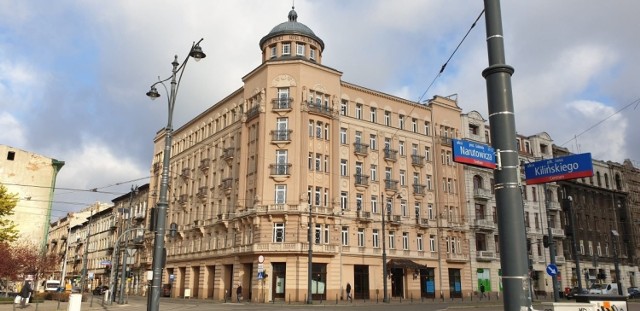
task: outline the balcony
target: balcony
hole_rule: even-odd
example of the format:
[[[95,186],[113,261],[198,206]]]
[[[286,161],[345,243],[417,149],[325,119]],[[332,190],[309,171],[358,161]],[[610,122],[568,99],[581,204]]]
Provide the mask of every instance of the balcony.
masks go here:
[[[222,158],[227,161],[233,160],[235,152],[235,148],[231,147],[229,148],[225,148],[222,153]]]
[[[315,114],[323,115],[328,117],[332,117],[333,113],[333,109],[328,105],[323,105],[321,104],[319,105],[315,103],[308,101],[307,104],[308,111]]]
[[[210,166],[210,162],[211,162],[209,158],[205,158],[200,161],[200,165],[197,167],[201,170],[204,171],[208,170]]]
[[[203,200],[207,198],[208,192],[208,187],[204,186],[200,186],[202,187],[199,187],[197,192],[196,195],[199,199]]]
[[[398,187],[399,181],[397,180],[385,179],[384,182],[384,187],[385,191],[389,191],[396,192],[398,191]]]
[[[353,144],[354,148],[354,152],[356,155],[367,156],[369,152],[369,146],[368,144],[364,144],[357,142]]]
[[[369,183],[369,176],[367,175],[358,174],[354,174],[354,180],[355,186],[366,187],[368,187]]]
[[[414,184],[413,187],[413,194],[416,196],[424,196],[426,193],[426,185],[416,184]]]
[[[556,256],[556,264],[560,264],[561,265],[566,263],[566,260],[564,256]]]
[[[476,259],[479,261],[492,261],[496,259],[495,253],[492,251],[478,251],[476,254]]]
[[[159,172],[162,166],[163,165],[159,162],[155,162],[157,163],[153,163],[153,172],[155,173]]]
[[[451,146],[452,144],[452,138],[444,136],[441,136],[440,139],[440,143],[445,146]]]
[[[357,211],[356,214],[356,218],[358,221],[365,222],[370,222],[373,220],[372,217],[371,212],[359,211]]]
[[[225,191],[229,191],[232,189],[233,183],[233,178],[226,178],[221,181],[221,188],[225,190]]]
[[[419,227],[422,228],[429,228],[429,219],[427,218],[423,218],[419,219],[416,219],[416,221]]]
[[[291,136],[292,130],[284,129],[286,130],[275,130],[271,131],[272,144],[273,143],[290,143],[291,141]]]
[[[179,204],[183,206],[187,204],[188,200],[188,196],[187,194],[183,194],[179,196],[178,203]]]
[[[257,117],[260,113],[261,112],[259,104],[248,109],[246,113],[247,120],[253,119],[253,118]]]
[[[447,262],[467,262],[469,261],[469,257],[468,254],[456,253],[448,253],[447,252],[446,257]]]
[[[270,164],[269,169],[270,167],[270,177],[274,179],[275,181],[280,182],[284,181],[285,180],[290,176],[290,173],[292,165],[291,163],[273,163],[275,164]]]
[[[424,165],[425,160],[425,156],[417,155],[412,155],[411,158],[412,165],[418,167],[423,167]]]
[[[565,233],[563,229],[557,228],[551,228],[551,230],[552,236],[557,237],[565,237]]]
[[[549,205],[549,210],[559,211],[561,210],[561,206],[559,202],[551,201],[550,200],[548,207]]]
[[[474,190],[474,198],[477,199],[486,200],[490,200],[493,196],[490,189],[487,189],[477,188],[475,189]]]
[[[396,150],[386,148],[382,150],[384,154],[383,156],[385,161],[396,162],[397,160],[397,155],[398,151]]]
[[[393,225],[397,226],[401,224],[401,216],[399,215],[389,215],[389,222],[392,226]]]
[[[281,98],[276,98],[272,99],[272,104],[274,112],[275,111],[288,111],[292,110],[292,106],[293,98],[287,97],[283,97]]]
[[[191,170],[188,168],[183,168],[181,172],[180,177],[185,178],[183,179],[187,179],[189,178],[191,174]]]
[[[492,219],[485,218],[483,219],[475,219],[474,222],[475,227],[481,230],[487,230],[492,231],[496,229],[496,225]]]

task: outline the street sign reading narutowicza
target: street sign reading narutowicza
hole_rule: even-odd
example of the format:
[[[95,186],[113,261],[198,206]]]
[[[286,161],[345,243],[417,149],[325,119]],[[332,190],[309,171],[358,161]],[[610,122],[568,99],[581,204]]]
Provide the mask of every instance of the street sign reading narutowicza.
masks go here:
[[[496,168],[495,152],[493,148],[487,145],[463,140],[452,139],[453,148],[453,158],[454,162],[462,163],[470,165],[493,169]]]
[[[556,158],[542,160],[525,164],[525,170],[526,182],[528,185],[537,184],[562,180],[573,179],[593,176],[593,168],[591,154],[589,153],[585,153],[583,154],[578,154]]]

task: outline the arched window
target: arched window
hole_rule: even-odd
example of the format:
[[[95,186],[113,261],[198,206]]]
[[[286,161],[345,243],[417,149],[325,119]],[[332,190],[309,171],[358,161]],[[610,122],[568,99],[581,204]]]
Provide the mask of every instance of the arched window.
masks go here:
[[[615,180],[616,190],[622,190],[621,183],[621,179],[620,175],[616,173],[615,176]]]
[[[601,183],[601,177],[599,172],[596,172],[596,176],[597,186],[601,187],[599,186],[603,185]]]
[[[479,189],[483,189],[483,181],[482,177],[478,175],[474,175],[473,180],[473,189],[475,190]]]
[[[609,181],[608,174],[606,173],[604,174],[605,186],[608,190],[609,188]]]

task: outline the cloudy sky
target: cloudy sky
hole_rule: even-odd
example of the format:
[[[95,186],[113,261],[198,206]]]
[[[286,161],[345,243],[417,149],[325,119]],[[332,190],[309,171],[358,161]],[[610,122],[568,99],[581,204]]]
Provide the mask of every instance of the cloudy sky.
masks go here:
[[[56,191],[53,218],[78,210],[96,201],[107,202],[148,180],[154,134],[167,123],[166,100],[150,101],[145,95],[151,83],[169,75],[174,54],[184,59],[193,41],[203,38],[202,47],[208,57],[200,62],[189,62],[177,100],[174,122],[176,128],[243,85],[240,78],[260,64],[259,40],[278,24],[286,20],[293,0],[175,1],[142,0],[73,1],[0,0],[0,143],[65,161],[56,185],[66,189]],[[620,162],[627,158],[640,162],[640,136],[639,107],[640,45],[637,14],[640,10],[639,1],[553,0],[501,1],[507,63],[516,69],[512,80],[518,132],[526,136],[545,131],[558,143],[577,153],[591,152],[595,158]],[[323,64],[342,71],[344,81],[392,94],[414,101],[457,94],[458,102],[465,112],[476,110],[487,117],[486,84],[480,72],[488,66],[483,15],[440,77],[438,72],[483,9],[483,1],[415,0],[296,0],[295,6],[300,22],[310,27],[325,43]]]

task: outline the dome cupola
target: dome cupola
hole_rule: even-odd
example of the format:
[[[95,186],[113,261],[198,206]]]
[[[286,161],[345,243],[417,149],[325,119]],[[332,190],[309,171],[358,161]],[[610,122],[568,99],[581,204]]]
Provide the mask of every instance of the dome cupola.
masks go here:
[[[263,54],[263,62],[275,59],[279,60],[284,59],[301,58],[320,63],[321,54],[324,49],[324,42],[307,26],[297,21],[298,15],[293,6],[288,15],[288,21],[282,23],[276,26],[265,36],[261,39],[259,44]]]

